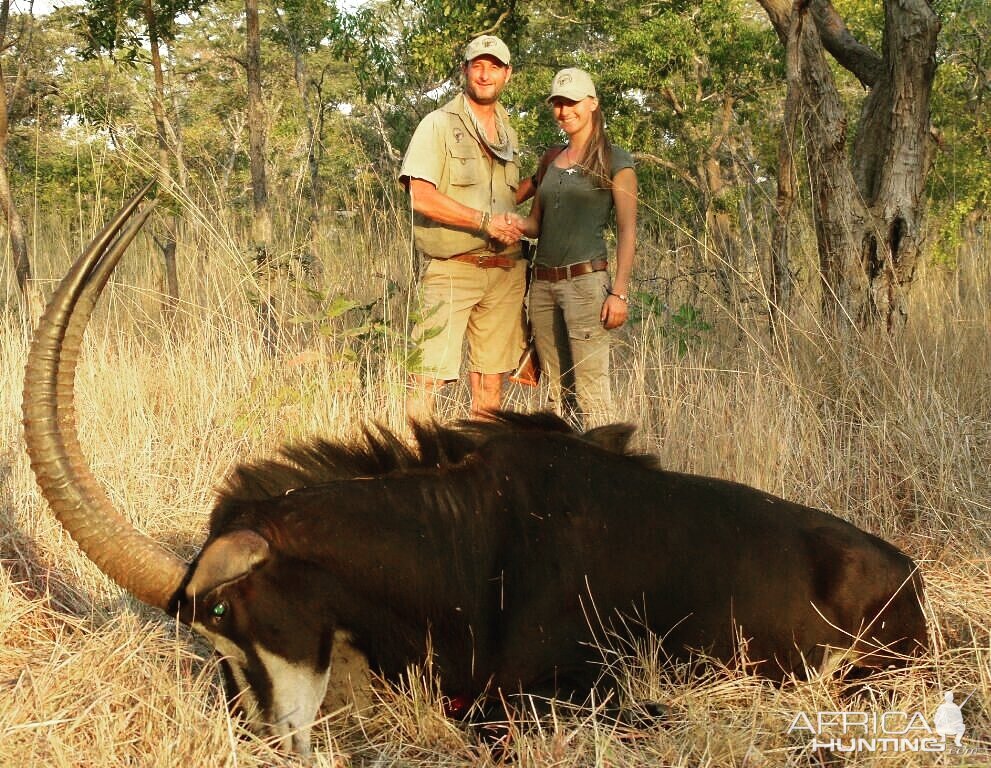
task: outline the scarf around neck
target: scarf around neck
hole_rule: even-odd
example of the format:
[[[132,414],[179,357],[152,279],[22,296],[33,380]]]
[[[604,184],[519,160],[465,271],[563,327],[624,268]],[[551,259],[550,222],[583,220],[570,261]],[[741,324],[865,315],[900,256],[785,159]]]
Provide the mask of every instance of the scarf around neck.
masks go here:
[[[514,149],[509,139],[509,135],[499,110],[495,110],[495,119],[497,134],[497,141],[493,143],[487,138],[487,133],[479,122],[466,97],[462,94],[462,108],[465,116],[474,128],[478,138],[491,152],[495,156],[505,162],[513,161]]]

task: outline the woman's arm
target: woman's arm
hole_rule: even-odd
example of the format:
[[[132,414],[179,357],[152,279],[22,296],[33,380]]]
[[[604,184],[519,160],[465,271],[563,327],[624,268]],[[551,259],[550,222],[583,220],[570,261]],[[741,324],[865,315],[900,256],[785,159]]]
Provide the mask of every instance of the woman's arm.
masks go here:
[[[529,215],[525,218],[517,214],[515,216],[514,223],[524,236],[531,238],[539,238],[541,218],[541,209],[538,195],[534,195]]]
[[[516,204],[519,205],[534,196],[537,186],[535,182],[535,177],[531,176],[526,178],[521,181],[516,191]]]
[[[524,236],[538,239],[542,221],[538,190],[540,183],[554,159],[562,152],[564,146],[558,145],[549,148],[540,159],[537,172],[530,178],[521,183],[517,193],[517,204],[521,203],[532,196],[534,201],[528,217],[516,216],[515,221],[517,226],[521,229]]]
[[[611,294],[607,296],[603,304],[600,319],[606,329],[613,329],[619,327],[625,323],[628,317],[628,298],[628,294],[632,270],[635,258],[637,207],[637,178],[633,168],[623,168],[613,178],[612,195],[616,213],[617,231],[616,271]]]

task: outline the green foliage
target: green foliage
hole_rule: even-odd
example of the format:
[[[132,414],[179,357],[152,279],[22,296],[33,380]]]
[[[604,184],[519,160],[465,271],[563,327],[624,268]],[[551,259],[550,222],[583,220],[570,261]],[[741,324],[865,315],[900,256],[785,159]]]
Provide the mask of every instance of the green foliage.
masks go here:
[[[421,335],[417,338],[413,338],[412,333],[406,343],[406,349],[403,363],[406,370],[412,373],[423,373],[423,359],[422,342],[436,337],[444,332],[444,326],[427,326],[427,321],[438,314],[442,308],[442,304],[437,304],[430,307],[418,307],[411,310],[409,323],[411,327],[419,326]]]
[[[938,49],[939,65],[932,99],[933,125],[937,138],[934,168],[929,180],[928,190],[931,201],[931,218],[935,223],[936,235],[932,257],[939,262],[953,265],[962,239],[966,234],[966,222],[987,213],[991,207],[991,117],[989,110],[991,91],[991,8],[987,3],[970,0],[944,0],[937,4],[943,26]]]
[[[78,197],[94,201],[104,192],[112,196],[117,190],[117,180],[104,180],[94,166],[103,164],[131,131],[127,118],[138,96],[134,81],[99,60],[80,61],[78,53],[85,44],[74,29],[72,9],[62,9],[42,18],[12,17],[10,24],[20,31],[3,53],[5,73],[8,77],[8,116],[10,133],[7,148],[8,169],[16,203],[30,220],[34,209],[63,214],[78,209]],[[39,204],[33,207],[22,202],[29,193],[36,194]],[[21,88],[12,85],[22,77]]]
[[[383,98],[395,103],[416,104],[434,90],[458,79],[463,48],[473,37],[486,32],[497,34],[513,49],[525,21],[517,2],[475,2],[471,0],[386,0],[382,2],[363,4],[350,11],[338,10],[332,21],[331,37],[335,54],[352,62],[366,98],[371,101]]]
[[[873,0],[835,0],[834,6],[853,36],[862,43],[879,52],[882,50],[882,34],[884,27],[884,4]]]
[[[699,177],[705,161],[715,151],[726,187],[748,182],[757,167],[772,168],[776,152],[776,126],[766,121],[769,100],[777,106],[783,94],[779,44],[767,21],[757,21],[742,2],[709,0],[701,2],[674,1],[633,4],[616,0],[603,0],[593,3],[540,2],[532,5],[519,56],[520,65],[504,99],[519,119],[521,143],[533,152],[533,163],[543,149],[562,138],[544,101],[555,70],[567,66],[580,66],[593,74],[611,138],[617,144],[641,156],[639,173],[643,218],[661,218],[660,228],[699,231],[704,225],[706,179]],[[729,135],[717,142],[716,135],[722,128],[721,111],[725,102],[733,103]],[[727,207],[741,198],[728,190]],[[671,174],[669,164],[684,169],[682,174]]]
[[[340,342],[340,353],[344,359],[353,362],[370,357],[374,359],[389,359],[398,353],[405,359],[407,341],[403,332],[393,327],[389,320],[389,307],[392,300],[400,291],[400,286],[393,281],[388,281],[384,295],[363,303],[344,295],[327,292],[311,286],[305,289],[317,308],[311,313],[297,315],[290,320],[294,325],[307,327],[311,331]]]
[[[684,356],[690,348],[701,343],[704,334],[712,330],[712,326],[703,319],[702,311],[693,305],[684,302],[674,311],[656,294],[645,291],[635,291],[632,297],[630,318],[633,323],[644,324],[649,318],[658,321],[662,336],[673,342],[680,357]]]
[[[348,4],[319,0],[281,0],[262,9],[263,73],[267,101],[270,180],[276,226],[288,231],[302,218],[310,183],[308,123],[314,123],[318,180],[325,190],[321,216],[336,210],[393,210],[397,159],[418,120],[460,86],[460,60],[464,45],[476,34],[493,31],[507,41],[514,55],[514,75],[503,97],[521,137],[525,173],[532,171],[542,150],[562,138],[544,101],[553,72],[564,66],[581,65],[594,75],[612,140],[639,156],[642,231],[653,237],[701,237],[708,212],[726,213],[731,219],[754,198],[754,178],[774,176],[783,92],[782,49],[764,14],[749,0],[653,0],[638,4],[624,0],[500,2],[469,0],[379,0]],[[144,45],[148,33],[143,0],[91,0],[84,7],[63,9],[40,21],[32,37],[12,37],[5,57],[29,62],[30,87],[11,106],[10,168],[16,196],[36,190],[45,208],[68,211],[125,183],[122,169],[153,147],[155,133],[146,95],[153,90]],[[190,193],[246,219],[250,208],[243,66],[243,1],[164,0],[153,4],[156,32],[164,42],[170,116],[181,144]],[[929,183],[935,257],[950,263],[967,226],[991,203],[991,132],[987,111],[991,65],[991,4],[977,0],[934,0],[942,21],[933,109],[936,166]],[[872,0],[837,0],[835,4],[854,36],[880,51],[883,5]],[[840,73],[840,85],[854,121],[864,94],[857,81]],[[724,188],[709,197],[704,170],[715,164]],[[358,328],[353,307],[336,321]],[[296,79],[301,62],[305,69],[305,90]]]
[[[91,58],[105,52],[118,60],[133,64],[144,54],[143,45],[153,30],[160,41],[167,42],[174,40],[178,30],[178,20],[198,10],[207,0],[153,0],[149,10],[145,4],[145,0],[87,0],[87,4],[74,11],[74,21],[77,31],[86,42],[80,53],[86,58]],[[147,17],[150,9],[151,18]]]
[[[334,29],[334,15],[336,11],[336,5],[322,0],[281,0],[274,7],[275,20],[267,32],[267,38],[293,52],[315,52],[322,47],[323,42]]]

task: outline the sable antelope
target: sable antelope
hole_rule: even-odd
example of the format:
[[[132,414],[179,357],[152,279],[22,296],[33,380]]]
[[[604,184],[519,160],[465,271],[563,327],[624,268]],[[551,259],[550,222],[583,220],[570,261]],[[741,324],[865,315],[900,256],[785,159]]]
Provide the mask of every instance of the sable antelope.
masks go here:
[[[75,263],[50,301],[33,340],[26,373],[24,413],[26,443],[41,488],[57,518],[99,568],[140,600],[175,615],[209,639],[222,656],[226,683],[251,722],[302,754],[309,750],[309,728],[326,689],[334,637],[346,635],[377,670],[394,679],[430,651],[445,693],[457,701],[522,692],[547,696],[587,695],[602,670],[590,613],[607,624],[618,616],[637,616],[625,628],[662,637],[666,652],[676,659],[700,652],[727,662],[735,659],[742,637],[755,670],[778,680],[820,663],[829,648],[847,649],[866,668],[886,665],[927,646],[921,579],[912,560],[894,547],[834,516],[730,481],[660,470],[653,460],[626,450],[633,429],[620,424],[577,435],[553,415],[501,415],[495,422],[415,426],[415,447],[380,429],[351,444],[317,441],[284,450],[280,459],[239,466],[219,492],[207,540],[191,565],[137,530],[114,509],[82,457],[75,427],[73,380],[82,335],[96,300],[125,249],[149,215],[150,205],[138,211],[146,186],[112,220]]]

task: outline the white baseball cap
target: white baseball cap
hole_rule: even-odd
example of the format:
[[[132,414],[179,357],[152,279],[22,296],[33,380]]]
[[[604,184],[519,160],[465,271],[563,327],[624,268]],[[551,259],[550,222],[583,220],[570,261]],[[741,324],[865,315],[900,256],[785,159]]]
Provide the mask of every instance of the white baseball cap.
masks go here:
[[[509,66],[511,57],[508,46],[498,37],[491,35],[482,35],[475,38],[467,45],[464,55],[464,61],[469,62],[481,56],[486,55],[492,56],[498,60],[503,64]]]
[[[596,97],[596,89],[590,75],[582,69],[576,68],[566,68],[559,71],[554,78],[550,95],[547,99],[548,102],[558,97],[567,99],[576,102],[588,97]]]

